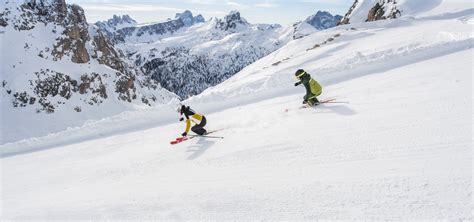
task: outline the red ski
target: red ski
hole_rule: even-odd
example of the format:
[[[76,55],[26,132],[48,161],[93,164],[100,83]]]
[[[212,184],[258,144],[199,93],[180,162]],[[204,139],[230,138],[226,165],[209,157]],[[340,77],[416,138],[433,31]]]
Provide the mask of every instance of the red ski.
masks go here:
[[[189,139],[191,139],[185,136],[182,137],[175,138],[177,139],[175,140],[170,142],[171,145],[174,145],[180,143]],[[191,138],[193,138],[192,136]]]
[[[207,136],[210,134],[224,129],[219,129],[217,130],[209,131],[205,134],[203,135],[199,135],[189,134],[191,135],[176,138],[176,140],[170,141],[170,144],[173,145],[183,142],[187,140],[192,139],[197,137],[210,138],[215,138],[222,139],[225,137],[219,136]]]

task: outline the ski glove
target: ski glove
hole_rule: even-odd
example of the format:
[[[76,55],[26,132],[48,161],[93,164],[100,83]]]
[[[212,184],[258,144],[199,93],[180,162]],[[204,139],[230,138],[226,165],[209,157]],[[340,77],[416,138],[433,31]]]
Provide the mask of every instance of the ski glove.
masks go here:
[[[182,116],[179,120],[179,121],[183,121],[184,119]]]
[[[181,134],[183,137],[187,136],[187,133],[185,132]]]
[[[296,86],[297,86],[301,84],[301,82],[298,82],[293,85]]]

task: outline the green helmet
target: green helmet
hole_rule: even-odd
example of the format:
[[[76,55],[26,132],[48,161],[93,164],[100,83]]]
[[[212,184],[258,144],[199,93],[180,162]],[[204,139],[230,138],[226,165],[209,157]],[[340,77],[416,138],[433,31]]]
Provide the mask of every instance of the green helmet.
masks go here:
[[[295,73],[295,76],[299,79],[305,74],[307,73],[302,69],[298,69]]]

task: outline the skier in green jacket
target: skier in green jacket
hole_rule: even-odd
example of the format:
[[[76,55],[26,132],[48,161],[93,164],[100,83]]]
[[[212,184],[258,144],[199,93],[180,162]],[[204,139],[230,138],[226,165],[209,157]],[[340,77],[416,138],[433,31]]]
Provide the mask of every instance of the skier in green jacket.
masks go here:
[[[315,80],[306,72],[302,69],[300,69],[296,71],[295,76],[300,81],[294,84],[296,86],[302,84],[305,86],[306,90],[306,94],[303,99],[303,104],[307,104],[310,106],[314,106],[319,104],[320,103],[318,99],[317,100],[317,96],[321,95],[322,91],[322,88],[320,84]]]

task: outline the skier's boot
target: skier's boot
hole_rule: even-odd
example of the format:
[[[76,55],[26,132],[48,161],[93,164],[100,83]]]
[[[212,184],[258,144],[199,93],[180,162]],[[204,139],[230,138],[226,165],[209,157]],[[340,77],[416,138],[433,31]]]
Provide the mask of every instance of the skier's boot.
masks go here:
[[[320,104],[319,100],[315,97],[308,100],[308,105],[312,106],[316,106]]]
[[[319,105],[320,103],[320,102],[316,97],[312,100],[314,101],[314,105],[313,106]]]

